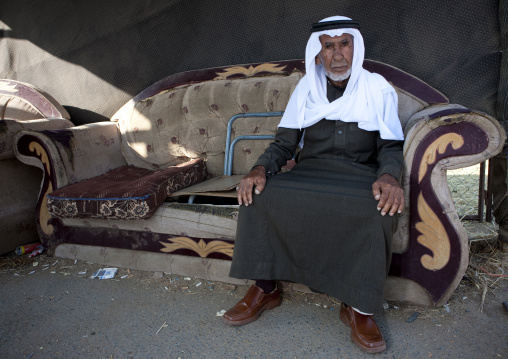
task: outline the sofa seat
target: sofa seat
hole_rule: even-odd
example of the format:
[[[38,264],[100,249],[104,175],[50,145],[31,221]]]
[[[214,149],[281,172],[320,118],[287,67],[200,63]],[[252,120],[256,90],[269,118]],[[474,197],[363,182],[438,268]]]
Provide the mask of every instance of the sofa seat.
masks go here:
[[[199,182],[207,177],[206,165],[202,159],[195,159],[190,161],[161,170],[153,171],[133,166],[123,166],[112,170],[102,175],[61,188],[48,194],[47,206],[51,216],[62,219],[67,218],[96,218],[119,219],[146,219],[151,217],[168,196],[177,191]]]

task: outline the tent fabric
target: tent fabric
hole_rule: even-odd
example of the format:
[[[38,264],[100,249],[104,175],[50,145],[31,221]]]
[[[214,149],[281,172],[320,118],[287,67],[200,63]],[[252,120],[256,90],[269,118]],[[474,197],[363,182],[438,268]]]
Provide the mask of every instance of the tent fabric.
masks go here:
[[[499,154],[490,160],[491,169],[493,174],[492,187],[493,196],[492,201],[492,208],[495,220],[499,225],[498,239],[508,244],[508,178],[507,174],[508,168],[507,158],[508,146],[505,146],[504,150]],[[499,7],[499,18],[501,34],[502,53],[502,57],[498,95],[498,103],[497,109],[498,119],[508,133],[508,1],[501,0]]]
[[[388,63],[422,79],[449,97],[450,101],[496,116],[496,102],[499,98],[507,109],[507,97],[498,95],[501,62],[500,9],[506,13],[505,0],[446,2],[439,0],[416,1],[323,0],[318,4],[302,0],[258,1],[207,1],[203,0],[141,1],[130,0],[111,2],[95,0],[80,2],[20,0],[0,2],[0,77],[28,82],[52,94],[69,112],[74,123],[79,124],[106,120],[127,101],[148,86],[166,76],[183,71],[220,66],[289,59],[303,59],[311,24],[331,15],[344,15],[359,21],[366,46],[366,58]]]
[[[500,72],[497,105],[497,111],[498,119],[503,125],[504,129],[508,132],[508,0],[500,0],[499,9],[500,37],[501,35],[501,51],[502,55]]]

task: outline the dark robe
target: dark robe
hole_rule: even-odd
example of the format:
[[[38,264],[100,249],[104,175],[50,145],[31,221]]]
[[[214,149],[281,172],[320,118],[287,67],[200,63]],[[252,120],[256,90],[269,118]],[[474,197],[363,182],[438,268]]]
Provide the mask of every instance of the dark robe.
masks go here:
[[[265,167],[268,179],[265,187],[260,195],[253,195],[253,204],[240,208],[236,240],[230,276],[245,279],[271,279],[291,281],[304,284],[317,291],[328,294],[364,312],[379,312],[381,307],[385,280],[388,272],[391,256],[391,239],[397,227],[397,216],[381,216],[372,193],[372,184],[385,172],[399,180],[403,167],[402,141],[382,140],[378,131],[366,131],[358,128],[357,123],[323,120],[303,130],[278,127],[275,140],[255,164]],[[291,171],[277,174],[286,162],[293,157],[304,132],[304,146],[296,156],[297,163]],[[344,90],[328,84],[328,99],[332,101],[342,95]]]

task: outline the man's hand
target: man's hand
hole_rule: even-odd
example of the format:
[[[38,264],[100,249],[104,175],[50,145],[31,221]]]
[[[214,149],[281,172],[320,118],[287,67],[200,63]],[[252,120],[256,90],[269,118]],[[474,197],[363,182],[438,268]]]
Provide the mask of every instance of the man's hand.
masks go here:
[[[260,194],[263,190],[265,186],[266,182],[266,174],[264,166],[256,166],[242,179],[237,189],[237,196],[239,205],[245,204],[247,206],[252,203],[252,193],[255,186],[255,193]]]
[[[373,195],[378,202],[377,210],[381,211],[381,215],[386,215],[389,211],[389,215],[393,216],[397,211],[400,215],[404,209],[404,194],[402,188],[394,177],[385,173],[378,178],[378,180],[373,183],[372,188]]]

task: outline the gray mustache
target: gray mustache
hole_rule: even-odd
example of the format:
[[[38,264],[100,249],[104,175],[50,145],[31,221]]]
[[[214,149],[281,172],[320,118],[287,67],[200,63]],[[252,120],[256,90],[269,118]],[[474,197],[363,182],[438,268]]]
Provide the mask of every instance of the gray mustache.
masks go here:
[[[346,61],[345,60],[343,61],[336,62],[332,61],[331,65],[332,67],[335,66],[346,66],[348,65]]]

